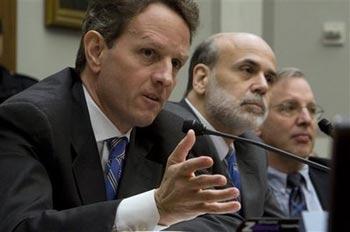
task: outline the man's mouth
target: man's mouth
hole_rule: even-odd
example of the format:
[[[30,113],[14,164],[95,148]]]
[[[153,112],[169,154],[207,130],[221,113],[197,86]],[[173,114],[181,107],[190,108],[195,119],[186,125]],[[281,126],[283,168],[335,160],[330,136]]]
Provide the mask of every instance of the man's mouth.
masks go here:
[[[253,113],[260,114],[264,114],[265,112],[265,108],[264,104],[260,103],[262,102],[252,101],[244,101],[241,105],[241,106],[245,106],[249,107],[249,111]]]
[[[308,133],[298,133],[293,135],[292,134],[292,138],[296,140],[298,142],[303,143],[307,143],[311,141],[312,139],[310,134]]]
[[[145,94],[145,97],[153,101],[160,102],[160,98],[161,99],[158,95],[149,93],[150,94]]]

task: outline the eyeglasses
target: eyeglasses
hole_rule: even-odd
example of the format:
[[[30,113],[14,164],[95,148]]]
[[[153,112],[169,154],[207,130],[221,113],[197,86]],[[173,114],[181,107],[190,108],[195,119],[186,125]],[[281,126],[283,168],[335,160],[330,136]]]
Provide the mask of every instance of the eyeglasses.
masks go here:
[[[324,110],[319,105],[312,103],[311,103],[306,106],[301,106],[298,102],[294,101],[286,101],[284,102],[271,107],[272,108],[276,108],[279,113],[284,116],[289,117],[293,117],[301,113],[302,109],[306,108],[310,116],[314,119],[319,120],[324,112]]]

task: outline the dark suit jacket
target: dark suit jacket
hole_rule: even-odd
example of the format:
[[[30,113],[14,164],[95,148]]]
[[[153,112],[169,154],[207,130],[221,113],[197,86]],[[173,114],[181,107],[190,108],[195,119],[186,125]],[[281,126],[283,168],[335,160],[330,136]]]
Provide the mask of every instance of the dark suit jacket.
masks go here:
[[[164,136],[151,128],[163,127],[158,123],[147,128],[137,128],[133,130],[128,147],[123,174],[120,181],[117,201],[106,201],[103,172],[83,92],[81,81],[73,69],[67,68],[19,94],[3,103],[0,108],[0,231],[110,231],[114,222],[116,209],[123,198],[155,188],[159,186],[165,167],[167,158],[170,153],[169,144],[162,144]],[[194,231],[225,231],[222,226],[235,220],[235,216],[222,216],[206,215],[195,221],[200,221],[199,230],[195,229],[190,221],[179,223]]]
[[[323,209],[328,211],[330,206],[330,191],[331,185],[330,174],[324,171],[309,166],[309,172],[310,178],[313,184],[317,194],[319,200]],[[329,167],[330,165],[330,160],[322,158],[316,157],[310,157],[309,159],[312,161],[322,164]]]
[[[253,145],[239,142],[235,142],[238,163],[241,179],[241,200],[243,209],[241,214],[246,218],[266,216],[282,216],[281,211],[279,210],[275,199],[268,188],[266,172],[267,164],[266,152],[262,149]],[[163,137],[166,141],[159,144],[166,144],[168,146],[175,146],[184,135],[181,129],[184,120],[198,120],[184,100],[179,103],[175,103],[169,102],[154,123],[164,120],[160,124],[164,125],[168,124],[168,128],[160,130],[168,134]],[[212,157],[214,161],[213,169],[207,171],[227,175],[225,166],[219,158],[216,150],[211,140],[208,136],[197,136],[196,142],[191,151],[191,156],[208,155]],[[253,133],[247,132],[242,136],[253,139],[258,139]],[[173,227],[176,229],[184,229],[181,227]],[[169,147],[168,150],[172,150],[172,147]]]
[[[81,82],[72,69],[65,69],[3,103],[0,108],[0,206],[0,231],[111,231],[118,201],[105,202],[104,179],[96,144],[90,122]]]

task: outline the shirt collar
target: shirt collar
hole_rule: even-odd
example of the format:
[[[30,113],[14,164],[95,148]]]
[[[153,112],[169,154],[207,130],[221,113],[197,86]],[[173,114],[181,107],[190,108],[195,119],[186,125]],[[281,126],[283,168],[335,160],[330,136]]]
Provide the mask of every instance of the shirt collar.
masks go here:
[[[229,148],[223,138],[219,136],[210,135],[210,137],[218,153],[220,160],[224,160],[229,150]],[[194,113],[198,118],[201,123],[207,128],[211,130],[215,130],[215,129],[202,115],[191,103],[186,97],[185,100],[185,101]],[[230,146],[234,151],[234,147],[232,143]]]
[[[309,174],[309,166],[304,164],[302,168],[299,171],[299,172],[304,178],[305,182],[305,186],[307,190],[307,191],[311,191],[311,183],[312,185],[311,180]]]
[[[84,94],[86,101],[92,127],[95,138],[97,143],[102,142],[108,139],[116,137],[120,137],[124,136],[128,138],[129,142],[130,140],[130,136],[131,130],[129,130],[126,134],[122,134],[117,128],[107,117],[96,104],[91,97],[84,85],[83,86]]]
[[[269,180],[273,181],[273,182],[277,183],[278,186],[283,187],[283,189],[286,189],[287,183],[287,174],[276,169],[270,166],[269,166],[267,171]],[[282,189],[280,188],[276,186],[278,189]]]
[[[268,173],[269,179],[274,179],[274,182],[276,182],[280,185],[278,186],[283,186],[283,188],[286,188],[287,184],[287,174],[276,169],[270,166],[268,168]],[[303,166],[299,171],[300,174],[304,177],[305,183],[305,188],[309,191],[311,191],[311,181],[308,174],[309,170],[309,168],[307,165],[303,165]]]

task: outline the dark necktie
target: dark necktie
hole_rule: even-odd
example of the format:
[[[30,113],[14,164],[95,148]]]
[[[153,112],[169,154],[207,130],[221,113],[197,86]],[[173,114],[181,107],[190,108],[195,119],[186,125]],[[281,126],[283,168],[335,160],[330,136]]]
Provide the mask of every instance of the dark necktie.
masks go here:
[[[289,173],[287,177],[287,188],[291,188],[291,191],[289,199],[289,207],[290,217],[300,217],[302,211],[306,210],[306,204],[305,197],[302,191],[302,185],[305,181],[303,177],[300,173]]]
[[[111,200],[116,199],[117,194],[118,182],[121,176],[123,164],[123,162],[125,155],[125,151],[128,141],[129,140],[125,137],[120,137],[122,138],[114,138],[107,140],[107,145],[109,149],[109,156],[108,161],[106,165],[105,171],[106,175],[105,183],[106,189],[107,200]]]
[[[232,184],[239,189],[240,189],[240,176],[237,164],[236,155],[234,150],[230,148],[228,153],[225,158],[227,165],[227,170]]]

